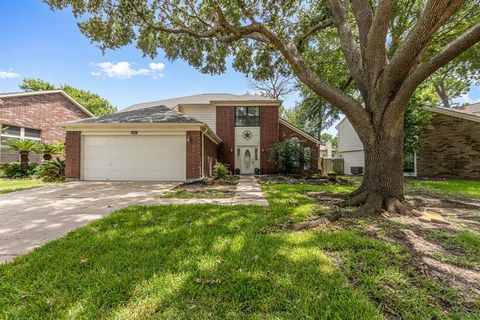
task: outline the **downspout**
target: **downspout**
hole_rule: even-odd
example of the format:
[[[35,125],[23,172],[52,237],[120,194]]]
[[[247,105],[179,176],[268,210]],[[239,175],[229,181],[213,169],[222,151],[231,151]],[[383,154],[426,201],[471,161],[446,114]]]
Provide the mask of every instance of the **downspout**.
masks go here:
[[[201,168],[201,177],[202,179],[205,178],[204,169],[205,165],[204,146],[204,137],[205,133],[209,130],[206,128],[202,128],[201,131]]]

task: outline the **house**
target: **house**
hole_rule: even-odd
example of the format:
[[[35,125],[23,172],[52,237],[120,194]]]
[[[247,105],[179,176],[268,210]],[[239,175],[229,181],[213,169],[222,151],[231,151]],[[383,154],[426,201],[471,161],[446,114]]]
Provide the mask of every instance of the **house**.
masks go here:
[[[91,113],[63,91],[59,90],[50,90],[48,91],[11,93],[0,94],[0,132],[1,144],[3,145],[7,139],[13,138],[28,139],[35,140],[43,143],[64,142],[66,134],[64,128],[60,127],[58,123],[83,119],[93,117]],[[0,163],[6,162],[19,161],[19,155],[10,151],[6,148],[0,148]],[[41,155],[30,155],[30,161],[37,162],[41,161]]]
[[[319,141],[279,117],[281,101],[256,95],[210,94],[202,94],[133,105],[113,115],[71,122],[63,124],[67,131],[66,148],[66,175],[69,179],[92,180],[162,180],[181,181],[200,178],[212,175],[213,167],[217,162],[227,164],[231,170],[238,169],[243,174],[254,174],[257,170],[263,174],[276,172],[276,166],[268,161],[270,149],[280,140],[295,138],[312,154],[312,163],[317,163]]]
[[[422,138],[422,144],[419,151],[414,154],[406,156],[404,170],[406,175],[425,177],[462,178],[480,178],[480,103],[458,108],[448,108],[438,107],[426,108],[432,112],[432,127],[424,132]],[[337,125],[338,135],[338,145],[339,155],[344,159],[345,173],[350,174],[358,168],[364,166],[364,155],[363,146],[358,136],[349,121],[345,118]]]

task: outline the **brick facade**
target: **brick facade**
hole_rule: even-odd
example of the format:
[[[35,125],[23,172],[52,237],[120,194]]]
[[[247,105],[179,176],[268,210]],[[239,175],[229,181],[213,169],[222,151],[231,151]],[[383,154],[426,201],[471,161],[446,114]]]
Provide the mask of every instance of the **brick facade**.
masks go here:
[[[187,136],[186,149],[186,179],[196,179],[201,177],[201,131],[187,131],[186,136]]]
[[[234,148],[235,150],[235,127],[234,123],[235,119],[235,107],[229,106],[216,106],[216,133],[222,140],[221,144],[218,147],[218,161],[225,164],[229,165],[230,170],[233,170],[235,167]]]
[[[212,176],[213,174],[213,168],[217,162],[217,145],[206,136],[204,134],[204,175],[207,176]]]
[[[65,130],[57,125],[60,123],[91,117],[59,92],[53,92],[55,93],[26,95],[0,98],[0,124],[3,126],[15,126],[41,130],[41,141],[44,143],[61,142],[65,142]]]
[[[275,165],[269,161],[269,154],[271,149],[279,140],[279,127],[278,114],[279,110],[278,106],[261,106],[260,109],[260,147],[261,153],[260,162],[261,174],[267,174],[276,173],[277,169]]]
[[[480,123],[451,116],[440,114],[436,114],[432,120],[433,128],[425,132],[422,138],[423,143],[417,155],[417,176],[430,177],[461,178],[471,178],[480,179]]]
[[[311,157],[312,155],[311,163],[311,167],[315,172],[316,170],[318,165],[319,146],[315,143],[309,139],[305,138],[303,135],[299,135],[298,132],[295,131],[291,129],[283,124],[280,123],[279,128],[279,133],[280,141],[281,141],[292,138],[293,137],[298,137],[300,140],[303,147],[309,147],[311,151]]]
[[[65,162],[65,174],[66,178],[72,180],[76,180],[80,179],[81,165],[81,131],[69,131],[66,133],[65,146],[65,151],[66,155]]]

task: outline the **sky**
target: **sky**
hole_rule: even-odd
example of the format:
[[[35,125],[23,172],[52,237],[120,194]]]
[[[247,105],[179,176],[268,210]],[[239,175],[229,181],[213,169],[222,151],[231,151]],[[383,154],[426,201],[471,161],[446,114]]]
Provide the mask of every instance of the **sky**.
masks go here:
[[[181,60],[167,61],[161,51],[155,60],[142,56],[141,52],[132,45],[113,51],[109,50],[103,53],[80,32],[76,24],[76,20],[69,10],[53,11],[40,0],[0,0],[0,87],[0,92],[11,92],[20,91],[18,85],[24,77],[41,78],[57,85],[68,84],[97,93],[106,98],[120,110],[134,103],[202,93],[224,93],[243,94],[250,91],[246,77],[230,68],[225,74],[214,76],[203,74]],[[457,102],[466,103],[480,101],[480,87],[473,87],[468,94],[460,98]],[[295,94],[285,98],[284,105],[288,108],[294,106],[299,97]]]

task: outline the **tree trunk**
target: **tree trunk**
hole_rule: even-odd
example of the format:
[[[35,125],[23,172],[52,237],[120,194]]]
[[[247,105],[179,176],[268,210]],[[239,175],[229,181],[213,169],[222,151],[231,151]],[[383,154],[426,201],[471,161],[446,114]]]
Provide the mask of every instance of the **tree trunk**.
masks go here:
[[[365,213],[378,213],[383,209],[394,212],[405,213],[407,208],[401,203],[404,199],[403,190],[404,183],[403,168],[403,132],[399,132],[394,130],[380,130],[376,129],[375,138],[371,139],[371,143],[364,144],[365,158],[365,171],[361,187],[352,194],[352,198],[347,201],[345,205],[363,205],[362,210]]]
[[[23,171],[27,171],[28,170],[29,158],[29,153],[24,151],[22,152],[20,152],[20,166]]]

